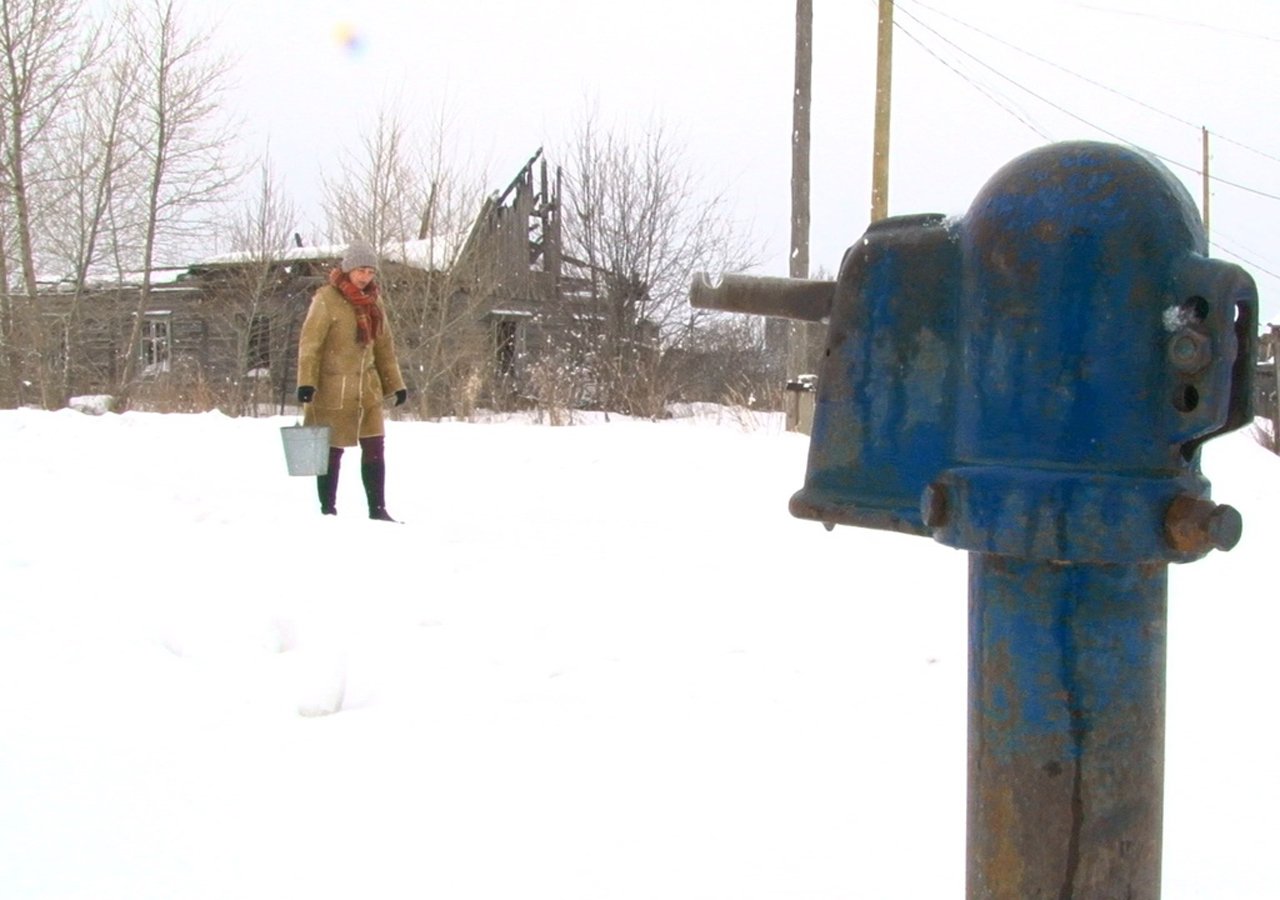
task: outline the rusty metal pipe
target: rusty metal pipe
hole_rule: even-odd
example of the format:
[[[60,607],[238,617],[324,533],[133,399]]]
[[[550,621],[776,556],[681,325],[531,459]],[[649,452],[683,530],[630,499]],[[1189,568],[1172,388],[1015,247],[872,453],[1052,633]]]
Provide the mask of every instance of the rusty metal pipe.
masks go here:
[[[786,318],[815,322],[825,321],[830,314],[837,284],[832,281],[807,280],[760,276],[725,275],[714,285],[706,273],[698,273],[691,284],[689,299],[692,306],[699,308]]]
[[[972,900],[1023,900],[1027,898],[1158,898],[1160,894],[1165,686],[1167,566],[1163,562],[1128,565],[1057,563],[972,552],[970,556],[970,642],[967,896]]]

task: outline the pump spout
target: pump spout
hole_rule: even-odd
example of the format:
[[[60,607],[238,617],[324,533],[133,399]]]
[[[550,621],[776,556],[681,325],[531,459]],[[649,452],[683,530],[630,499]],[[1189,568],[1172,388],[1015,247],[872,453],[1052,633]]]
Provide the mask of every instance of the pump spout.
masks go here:
[[[814,322],[824,322],[830,314],[836,289],[836,282],[759,276],[725,275],[714,286],[706,273],[697,273],[691,284],[689,299],[692,307],[786,318]]]

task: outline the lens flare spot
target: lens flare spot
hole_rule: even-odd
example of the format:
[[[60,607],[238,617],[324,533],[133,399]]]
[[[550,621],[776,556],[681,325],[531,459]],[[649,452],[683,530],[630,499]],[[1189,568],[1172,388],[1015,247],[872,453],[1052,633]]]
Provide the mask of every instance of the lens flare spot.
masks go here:
[[[366,43],[364,36],[354,24],[347,22],[340,22],[334,27],[333,32],[334,41],[348,56],[357,57],[365,53]]]

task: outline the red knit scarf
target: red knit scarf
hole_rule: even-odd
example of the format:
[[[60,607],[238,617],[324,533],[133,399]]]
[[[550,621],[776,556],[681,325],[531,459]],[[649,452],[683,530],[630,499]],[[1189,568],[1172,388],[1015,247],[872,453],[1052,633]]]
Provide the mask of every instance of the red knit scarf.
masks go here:
[[[378,287],[376,282],[371,282],[363,292],[340,268],[334,268],[329,275],[329,283],[341,291],[353,308],[357,319],[357,342],[362,345],[368,345],[382,332],[383,314],[378,302]]]

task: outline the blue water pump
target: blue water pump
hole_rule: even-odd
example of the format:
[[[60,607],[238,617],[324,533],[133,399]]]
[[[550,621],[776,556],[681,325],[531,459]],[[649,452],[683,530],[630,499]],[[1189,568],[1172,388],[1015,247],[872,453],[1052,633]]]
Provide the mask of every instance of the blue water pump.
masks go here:
[[[829,322],[804,485],[791,499],[790,512],[802,518],[924,535],[969,552],[968,897],[1159,897],[1163,776],[1167,565],[1233,547],[1242,533],[1237,511],[1214,503],[1198,463],[1203,442],[1250,422],[1258,301],[1252,279],[1236,265],[1208,258],[1204,229],[1191,197],[1167,168],[1138,150],[1103,143],[1072,142],[1044,146],[1012,161],[990,178],[964,217],[904,216],[877,221],[845,255],[836,283],[727,276],[717,286],[696,278],[690,297],[695,306]]]

